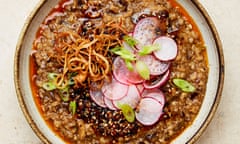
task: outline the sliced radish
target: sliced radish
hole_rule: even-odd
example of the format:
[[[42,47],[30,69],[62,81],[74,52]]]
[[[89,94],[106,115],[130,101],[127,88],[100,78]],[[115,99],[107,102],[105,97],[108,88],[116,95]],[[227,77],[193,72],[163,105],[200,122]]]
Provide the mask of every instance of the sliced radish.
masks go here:
[[[130,84],[127,79],[128,79],[127,75],[125,74],[129,73],[129,71],[126,66],[124,60],[119,57],[118,57],[114,59],[113,66],[113,74],[116,80],[120,82],[121,83],[126,84]]]
[[[143,90],[144,92],[144,87],[142,83],[141,84],[137,84],[136,86],[140,94],[142,94]]]
[[[162,61],[167,61],[172,60],[177,56],[178,48],[177,50],[177,45],[176,43],[173,39],[166,36],[161,36],[154,40],[153,44],[161,45],[160,46],[160,50],[158,50],[153,52],[156,57],[157,58]]]
[[[143,82],[145,80],[137,73],[139,72],[136,72],[135,68],[134,71],[130,71],[127,73],[126,74],[127,78],[128,77],[127,81],[132,84],[139,84]]]
[[[146,97],[156,99],[158,102],[162,104],[163,107],[165,104],[165,97],[162,91],[160,90],[156,90],[158,89],[155,90],[146,92],[141,96],[144,98],[148,98]]]
[[[140,83],[144,81],[140,76],[135,70],[133,71],[129,71],[126,66],[125,62],[119,57],[115,58],[115,59],[113,63],[113,74],[117,81],[119,81],[119,82],[127,85]]]
[[[166,70],[168,71],[166,72],[162,75],[154,77],[149,80],[144,82],[143,84],[144,88],[149,89],[158,88],[162,86],[169,80],[170,74],[170,70]]]
[[[126,95],[128,91],[128,85],[126,85],[122,84],[113,78],[111,82],[109,83],[106,82],[106,84],[105,82],[102,88],[102,93],[103,91],[104,96],[111,100],[116,100],[120,99]]]
[[[124,48],[130,52],[133,53],[135,53],[134,49],[130,46],[124,41],[122,42],[123,48]]]
[[[113,102],[114,106],[118,108],[119,109],[120,109],[119,105],[123,104],[127,104],[133,108],[133,109],[136,108],[137,105],[141,97],[140,98],[140,94],[136,86],[134,85],[130,85],[128,91],[128,93],[121,99],[117,100],[113,100]]]
[[[154,124],[158,121],[160,117],[163,113],[163,107],[161,103],[160,103],[156,100],[152,98],[142,98],[138,106],[138,109],[139,110],[135,111],[136,118],[138,121],[144,125],[149,126]]]
[[[137,48],[140,49],[141,49],[142,46],[147,45],[151,45],[154,39],[158,36],[157,31],[159,28],[159,20],[155,17],[147,17],[142,19],[141,19],[136,25],[134,29],[133,36],[136,40],[138,40],[140,44],[137,45]]]
[[[111,110],[117,110],[117,108],[113,105],[113,101],[109,99],[106,97],[103,98],[103,99],[107,108],[109,108]]]
[[[105,108],[106,106],[104,101],[103,98],[104,97],[102,91],[100,90],[95,91],[91,90],[90,91],[90,96],[93,101],[98,105]]]
[[[146,63],[148,67],[150,71],[151,76],[152,75],[160,75],[167,71],[169,69],[170,63],[171,62],[163,62],[157,59],[152,55],[145,55],[147,56],[143,56],[139,58],[141,60],[145,62],[145,65]]]

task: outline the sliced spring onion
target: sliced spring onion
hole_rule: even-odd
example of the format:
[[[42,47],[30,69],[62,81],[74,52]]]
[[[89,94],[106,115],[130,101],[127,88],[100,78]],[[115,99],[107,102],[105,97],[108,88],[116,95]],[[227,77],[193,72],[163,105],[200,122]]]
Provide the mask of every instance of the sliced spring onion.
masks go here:
[[[123,39],[128,45],[132,47],[136,45],[138,42],[138,41],[131,36],[129,36],[125,35],[123,38]]]
[[[133,71],[134,69],[132,64],[129,60],[125,60],[126,67],[130,70],[128,71]]]
[[[69,111],[74,115],[76,112],[77,106],[76,101],[71,101],[69,104]]]
[[[56,73],[48,73],[48,79],[51,80],[55,80],[58,76],[58,74]]]
[[[42,85],[42,86],[45,90],[50,91],[54,90],[55,88],[56,90],[56,85],[55,87],[54,83],[50,82],[47,82]]]
[[[150,71],[147,65],[142,61],[137,61],[136,64],[136,69],[139,74],[143,79],[148,80],[150,79]]]
[[[123,113],[124,116],[127,121],[131,123],[134,122],[135,118],[135,113],[133,109],[130,105],[126,104],[118,104],[119,107]]]
[[[74,85],[75,83],[73,78],[70,78],[68,82],[68,85]]]
[[[179,78],[175,78],[174,80],[173,78],[173,83],[179,88],[183,91],[186,92],[194,92],[196,89],[192,84],[185,80]]]
[[[152,52],[160,49],[160,46],[158,45],[145,45],[147,46],[143,46],[141,50],[138,52],[140,56],[148,55],[148,54],[152,53]]]
[[[110,51],[114,53],[121,50],[123,48],[119,46],[115,46],[117,47],[112,48]]]
[[[69,101],[70,94],[69,93],[69,87],[64,87],[66,88],[60,89],[60,93],[61,99],[65,102]]]
[[[131,61],[136,60],[136,56],[128,50],[118,46],[110,50],[112,52],[117,55],[118,55],[125,60],[127,60]]]

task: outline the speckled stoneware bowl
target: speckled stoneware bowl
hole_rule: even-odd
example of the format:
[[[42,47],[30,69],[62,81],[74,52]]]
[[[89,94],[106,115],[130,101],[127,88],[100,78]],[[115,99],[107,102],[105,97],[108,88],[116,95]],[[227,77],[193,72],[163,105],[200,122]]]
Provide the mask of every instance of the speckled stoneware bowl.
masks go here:
[[[178,144],[189,143],[194,143],[196,140],[203,132],[210,122],[214,114],[219,103],[223,86],[224,76],[224,61],[222,47],[220,40],[215,27],[209,16],[200,3],[196,0],[177,0],[187,11],[196,23],[199,28],[205,42],[207,49],[210,70],[209,73],[209,79],[208,79],[206,95],[199,113],[196,118],[192,125],[187,128],[184,132],[175,139],[172,143]],[[57,0],[41,0],[29,17],[23,29],[21,34],[17,45],[15,58],[14,73],[16,90],[19,102],[23,112],[28,122],[33,130],[42,141],[44,143],[51,143],[60,144],[64,143],[60,138],[56,136],[46,124],[39,112],[33,98],[30,86],[29,73],[29,56],[31,52],[32,44],[35,37],[36,32],[39,26],[42,22],[45,17],[49,12],[58,2]]]

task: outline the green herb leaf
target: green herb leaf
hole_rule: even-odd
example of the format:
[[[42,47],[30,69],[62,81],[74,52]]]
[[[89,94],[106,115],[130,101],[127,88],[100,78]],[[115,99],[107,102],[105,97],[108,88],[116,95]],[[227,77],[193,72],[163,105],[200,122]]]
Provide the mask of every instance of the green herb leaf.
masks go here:
[[[131,36],[129,36],[125,35],[123,38],[123,39],[128,45],[132,47],[136,45],[138,42],[138,41]]]
[[[148,80],[150,79],[150,71],[148,67],[145,63],[141,61],[137,61],[136,64],[136,69],[139,74],[143,79]]]
[[[112,52],[117,55],[118,55],[125,60],[133,61],[137,59],[136,58],[135,55],[128,50],[118,46],[110,50]]]
[[[74,79],[72,78],[70,78],[68,82],[68,85],[74,85],[75,83]]]
[[[152,52],[160,49],[160,46],[158,45],[146,45],[148,46],[143,46],[141,50],[138,52],[140,56],[148,55],[148,54],[152,53]]]
[[[174,80],[173,78],[173,83],[179,88],[183,91],[186,92],[194,92],[196,89],[194,86],[187,81],[179,78],[175,78]]]
[[[68,79],[68,85],[74,85],[75,83],[74,79],[72,78],[74,77],[79,73],[75,72],[70,72],[72,73],[68,73],[68,77],[69,81]]]
[[[47,82],[42,85],[42,86],[45,90],[50,91],[54,90],[55,88],[56,90],[56,86],[51,82]]]
[[[48,79],[51,80],[55,80],[58,76],[58,74],[56,73],[48,73]]]
[[[135,114],[133,109],[130,105],[126,104],[118,104],[119,108],[121,109],[126,120],[131,123],[134,122],[135,118]]]
[[[76,101],[71,101],[69,104],[69,111],[74,115],[76,112],[77,106]]]
[[[109,50],[114,53],[121,50],[123,48],[119,46],[117,46],[111,49]]]
[[[66,88],[60,89],[60,95],[61,99],[65,102],[69,101],[70,94],[69,93],[69,87],[64,87]]]
[[[129,60],[125,60],[126,67],[130,70],[128,71],[133,71],[134,69],[132,64]]]

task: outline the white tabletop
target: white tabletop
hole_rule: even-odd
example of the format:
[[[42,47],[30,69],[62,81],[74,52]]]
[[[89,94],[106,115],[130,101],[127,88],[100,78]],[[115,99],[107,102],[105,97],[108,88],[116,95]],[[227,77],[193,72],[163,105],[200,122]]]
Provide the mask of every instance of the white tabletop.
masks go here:
[[[240,22],[239,17],[240,15],[239,0],[233,0],[229,1],[221,0],[199,0],[205,7],[214,21],[222,40],[225,58],[225,84],[222,97],[221,102],[215,116],[207,129],[197,142],[197,144],[234,144],[240,141],[240,95],[239,77],[240,73]],[[28,125],[18,104],[17,97],[14,89],[13,70],[13,61],[17,39],[27,17],[39,0],[0,0],[0,33],[0,102],[0,144],[40,144],[41,142]]]

